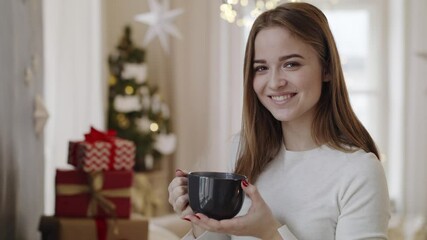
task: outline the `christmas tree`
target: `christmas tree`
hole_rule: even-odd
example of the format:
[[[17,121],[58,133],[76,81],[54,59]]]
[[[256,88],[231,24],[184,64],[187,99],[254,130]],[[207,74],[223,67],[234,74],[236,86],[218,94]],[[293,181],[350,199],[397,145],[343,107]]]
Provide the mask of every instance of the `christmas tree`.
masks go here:
[[[145,62],[145,50],[135,46],[131,38],[131,30],[129,26],[126,26],[122,37],[117,47],[116,53],[109,56],[108,61],[110,74],[109,83],[108,112],[108,129],[116,130],[117,136],[134,142],[136,146],[135,171],[145,171],[158,168],[158,160],[164,155],[168,155],[174,151],[176,143],[176,137],[171,133],[170,124],[170,112],[168,106],[163,102],[156,86],[151,86],[147,80],[147,66]]]

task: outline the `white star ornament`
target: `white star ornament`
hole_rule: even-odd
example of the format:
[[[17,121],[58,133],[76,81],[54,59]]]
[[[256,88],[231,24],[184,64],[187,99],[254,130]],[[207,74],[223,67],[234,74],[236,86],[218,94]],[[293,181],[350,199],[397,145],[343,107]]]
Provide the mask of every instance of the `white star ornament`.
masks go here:
[[[156,0],[149,0],[149,4],[150,12],[137,15],[134,17],[135,21],[141,22],[149,25],[149,28],[146,34],[143,43],[144,48],[157,36],[159,39],[162,47],[168,54],[169,50],[169,44],[168,35],[171,35],[177,38],[182,38],[182,36],[177,28],[172,23],[175,18],[183,13],[183,9],[180,8],[178,9],[169,10],[169,0],[163,0],[162,5]]]

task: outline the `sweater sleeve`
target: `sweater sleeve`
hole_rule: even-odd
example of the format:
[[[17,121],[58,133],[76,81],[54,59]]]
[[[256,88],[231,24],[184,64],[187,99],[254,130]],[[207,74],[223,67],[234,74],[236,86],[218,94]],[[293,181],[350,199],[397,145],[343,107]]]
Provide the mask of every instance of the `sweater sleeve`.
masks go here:
[[[347,166],[345,179],[342,183],[339,195],[340,214],[336,228],[336,240],[353,239],[387,239],[388,222],[390,217],[389,206],[389,198],[386,180],[383,168],[381,164],[373,154],[368,154],[364,153],[361,159],[355,159]]]
[[[284,240],[297,240],[297,239],[293,234],[288,228],[286,225],[284,225],[278,229],[278,231],[281,236]]]
[[[205,232],[197,238],[195,238],[192,232],[192,230],[191,230],[181,239],[184,240],[229,240],[231,239],[228,235],[217,233],[205,231],[207,232]]]
[[[206,232],[197,238],[194,238],[193,234],[191,229],[182,239],[183,240],[231,240],[230,236],[223,234],[216,233],[210,232]],[[288,226],[284,225],[278,229],[278,231],[282,238],[286,240],[297,240],[297,239],[290,231],[287,227]]]

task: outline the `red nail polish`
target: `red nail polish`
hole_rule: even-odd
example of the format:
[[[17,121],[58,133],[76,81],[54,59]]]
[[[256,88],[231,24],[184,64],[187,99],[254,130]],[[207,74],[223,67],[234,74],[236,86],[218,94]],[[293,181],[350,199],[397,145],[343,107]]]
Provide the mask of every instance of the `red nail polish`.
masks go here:
[[[247,180],[245,179],[241,181],[243,182],[242,183],[244,187],[248,187],[249,184]]]
[[[191,222],[191,220],[185,217],[181,219]]]
[[[200,220],[201,218],[197,215],[193,215],[196,217]]]

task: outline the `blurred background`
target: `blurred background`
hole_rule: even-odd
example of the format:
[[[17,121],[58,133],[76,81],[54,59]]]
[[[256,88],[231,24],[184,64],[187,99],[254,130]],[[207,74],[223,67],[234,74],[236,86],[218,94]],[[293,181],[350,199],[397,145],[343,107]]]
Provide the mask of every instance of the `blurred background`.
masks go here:
[[[229,139],[239,131],[241,119],[243,58],[246,39],[253,18],[261,12],[285,1],[248,0],[0,0],[0,239],[37,239],[39,216],[54,214],[55,198],[55,169],[71,169],[67,162],[69,141],[82,140],[91,126],[103,131],[114,128],[120,136],[146,140],[136,141],[138,156],[134,170],[140,188],[138,193],[145,203],[133,205],[133,210],[150,218],[162,218],[172,213],[167,203],[167,186],[177,168],[188,170],[227,170]],[[324,11],[327,16],[339,49],[352,104],[358,116],[378,143],[387,177],[393,212],[391,239],[425,239],[424,219],[427,215],[427,102],[427,0],[314,0],[309,1]],[[123,65],[119,57],[131,47],[138,50],[136,58]],[[141,96],[141,103],[130,97]]]

